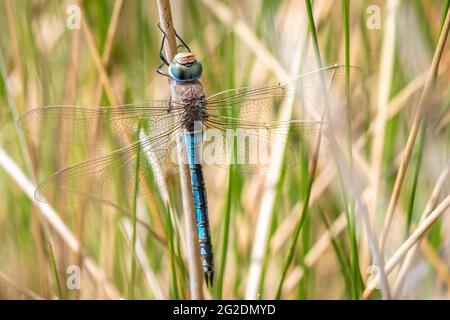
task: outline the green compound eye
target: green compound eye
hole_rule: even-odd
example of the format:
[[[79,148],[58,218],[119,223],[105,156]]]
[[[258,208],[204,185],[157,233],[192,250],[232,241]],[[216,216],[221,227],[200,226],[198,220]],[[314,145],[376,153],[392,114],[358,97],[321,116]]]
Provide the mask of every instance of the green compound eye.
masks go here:
[[[170,76],[174,79],[178,81],[192,81],[197,79],[201,77],[202,71],[202,67],[201,63],[197,60],[195,58],[191,53],[183,53],[181,54],[177,54],[174,59],[170,64],[168,70]]]
[[[202,67],[201,63],[197,60],[190,66],[191,71],[191,75],[192,79],[197,79],[201,77],[202,73]]]
[[[185,66],[182,65],[176,62],[172,62],[169,67],[169,74],[176,80],[180,81],[184,81],[188,80],[188,73]]]

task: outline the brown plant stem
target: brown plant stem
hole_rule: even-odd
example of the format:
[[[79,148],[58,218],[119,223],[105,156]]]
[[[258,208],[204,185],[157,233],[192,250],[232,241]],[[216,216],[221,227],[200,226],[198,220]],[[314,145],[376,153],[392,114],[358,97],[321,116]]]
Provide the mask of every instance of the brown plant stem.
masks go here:
[[[197,232],[195,226],[195,214],[192,201],[193,201],[190,179],[189,169],[186,159],[180,159],[181,161],[179,168],[179,172],[181,184],[183,208],[185,220],[186,244],[186,255],[188,264],[189,276],[190,295],[191,299],[203,299],[201,269],[199,250],[197,242]],[[166,33],[165,52],[165,56],[168,61],[172,61],[177,51],[175,36],[175,32],[172,19],[170,3],[169,0],[156,0],[159,12],[161,28]],[[178,142],[178,148],[183,148],[182,144]],[[182,151],[178,154],[184,154]]]

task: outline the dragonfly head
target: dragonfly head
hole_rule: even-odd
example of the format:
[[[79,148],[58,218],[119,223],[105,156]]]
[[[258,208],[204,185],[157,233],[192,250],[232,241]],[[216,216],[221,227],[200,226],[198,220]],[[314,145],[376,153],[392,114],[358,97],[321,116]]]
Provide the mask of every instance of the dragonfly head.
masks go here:
[[[173,60],[170,64],[168,68],[169,75],[174,79],[178,81],[192,81],[200,78],[202,71],[202,66],[200,62],[196,58],[194,54],[189,52],[185,53],[180,53],[176,54]]]

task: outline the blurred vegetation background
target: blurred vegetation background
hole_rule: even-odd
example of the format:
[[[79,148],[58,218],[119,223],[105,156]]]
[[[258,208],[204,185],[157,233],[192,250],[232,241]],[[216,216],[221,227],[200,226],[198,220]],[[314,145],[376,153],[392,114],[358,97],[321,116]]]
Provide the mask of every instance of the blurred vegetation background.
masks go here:
[[[386,227],[388,204],[392,199],[394,186],[418,105],[449,5],[448,0],[378,1],[312,1],[312,16],[308,16],[308,0],[255,0],[249,1],[187,0],[171,2],[175,28],[203,64],[203,82],[209,94],[236,87],[276,83],[290,70],[300,51],[302,71],[316,69],[314,33],[324,65],[349,64],[360,67],[365,73],[366,100],[353,106],[348,121],[348,161],[361,198],[356,199],[337,168],[327,143],[323,142],[308,204],[302,211],[309,190],[311,150],[302,158],[302,166],[293,170],[281,169],[277,175],[246,176],[234,171],[206,167],[205,174],[216,264],[216,285],[212,288],[203,287],[206,298],[354,299],[390,297],[413,299],[448,299],[450,283],[450,220],[448,213],[430,223],[420,243],[414,237],[411,256],[402,255],[387,273],[389,293],[376,289],[367,291],[368,282],[379,273],[370,248],[386,239],[379,250],[388,263],[430,212],[446,213],[450,189],[450,79],[448,45],[444,50],[435,82],[425,102],[421,125],[389,228]],[[188,276],[185,263],[183,215],[176,178],[170,193],[171,213],[158,189],[138,201],[137,212],[136,281],[131,281],[131,204],[123,203],[119,206],[91,201],[80,208],[62,204],[43,205],[32,199],[33,188],[42,179],[65,166],[81,161],[87,154],[71,148],[55,149],[50,141],[36,141],[25,135],[15,124],[19,115],[38,106],[57,104],[112,105],[170,97],[167,80],[156,73],[162,35],[157,26],[159,20],[156,3],[152,1],[84,1],[4,0],[0,5],[0,299],[94,299],[141,298],[146,299],[189,298]],[[360,200],[367,208],[369,226],[376,239],[368,237],[362,214],[356,204]],[[84,20],[78,29],[76,19],[77,7]],[[293,249],[292,263],[285,265],[291,245]],[[280,285],[283,269],[287,267],[284,282]],[[82,279],[77,289],[78,271]]]

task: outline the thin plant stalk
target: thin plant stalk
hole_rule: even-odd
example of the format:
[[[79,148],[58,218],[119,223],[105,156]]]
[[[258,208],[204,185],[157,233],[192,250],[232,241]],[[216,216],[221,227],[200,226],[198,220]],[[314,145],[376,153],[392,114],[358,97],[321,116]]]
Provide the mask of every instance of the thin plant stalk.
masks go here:
[[[56,287],[58,295],[60,299],[64,299],[63,294],[63,293],[60,281],[60,277],[57,266],[53,248],[53,247],[50,241],[48,244],[49,251],[50,263],[54,277],[56,283]]]
[[[175,256],[174,239],[174,235],[173,222],[171,219],[171,215],[170,208],[167,204],[166,209],[166,224],[168,240],[169,263],[170,265],[170,285],[171,295],[173,299],[179,299],[179,296],[177,282],[177,277],[175,265]]]
[[[443,14],[441,20],[440,26],[440,30],[441,32],[445,23],[445,19],[450,7],[450,0],[447,0],[444,6]]]
[[[234,171],[232,165],[230,165],[230,168],[228,180],[228,189],[225,207],[224,218],[222,245],[219,270],[217,281],[217,292],[216,296],[218,300],[222,299],[223,281],[225,273],[226,263],[230,226],[230,221],[232,201],[232,194]]]
[[[350,82],[350,0],[342,0],[342,8],[344,31],[345,55],[345,89],[347,124],[347,140],[350,172],[353,176],[353,151],[352,122]],[[352,299],[357,299],[359,295],[359,285],[361,281],[357,242],[354,218],[354,203],[345,191],[345,188],[342,188],[345,199],[346,207],[345,213],[348,221],[348,234],[350,242],[350,258],[351,278],[351,289]]]
[[[338,242],[335,237],[330,237],[329,241],[335,253],[338,262],[346,285],[347,291],[349,291],[353,294],[351,287],[353,284],[351,277],[350,263],[344,251],[345,246]],[[327,217],[323,210],[319,209],[319,213],[328,233],[331,233],[330,227],[331,227]]]
[[[82,29],[83,33],[87,42],[88,47],[96,68],[99,73],[101,83],[109,100],[111,104],[115,106],[120,104],[120,101],[113,88],[111,82],[110,82],[101,57],[96,47],[94,37],[91,29],[89,23],[83,18],[81,19]]]
[[[233,198],[235,175],[235,166],[232,162],[229,166],[228,175],[228,180],[227,193],[223,216],[223,225],[220,256],[220,263],[216,283],[216,298],[220,300],[223,294],[223,283],[224,279],[228,253],[229,241],[230,225],[231,213],[233,202]],[[236,54],[235,45],[236,41],[234,33],[229,36],[230,40],[226,42],[227,56],[226,58],[233,67],[236,63]],[[226,75],[227,83],[227,87],[231,88],[235,87],[236,82],[234,68],[230,68]],[[237,112],[230,111],[230,116],[236,117],[238,116]],[[231,156],[235,160],[236,154],[234,149]]]
[[[387,11],[383,31],[384,29],[381,51],[381,56],[379,64],[380,73],[378,81],[378,96],[376,110],[376,115],[374,121],[374,130],[372,131],[371,160],[371,169],[372,167],[371,181],[374,192],[372,199],[371,207],[372,221],[376,221],[377,208],[379,203],[378,199],[380,194],[383,158],[383,151],[386,138],[386,126],[388,119],[388,111],[389,97],[391,90],[394,67],[396,32],[396,21],[399,4],[399,0],[390,0],[387,4]]]
[[[417,188],[422,161],[424,148],[425,143],[424,142],[425,138],[426,126],[421,127],[421,133],[419,137],[416,160],[417,161],[414,173],[411,189],[409,200],[408,207],[406,214],[406,219],[405,234],[408,235],[409,233],[413,214]]]
[[[203,299],[202,285],[200,256],[196,238],[197,232],[195,226],[195,214],[193,206],[193,202],[189,170],[186,159],[180,159],[181,162],[179,168],[180,180],[181,184],[183,208],[185,220],[186,234],[186,246],[187,250],[186,255],[188,261],[189,279],[191,300]],[[166,42],[164,47],[167,61],[172,61],[177,51],[175,36],[175,32],[173,24],[170,4],[169,0],[157,0],[157,3],[161,27],[166,35]],[[178,149],[183,148],[181,142],[178,142]],[[182,151],[178,154],[184,154]]]
[[[128,296],[129,294],[129,299],[134,299],[134,290],[136,274],[136,267],[137,269],[136,263],[135,254],[137,230],[137,197],[139,189],[139,181],[140,159],[139,154],[136,159],[136,166],[134,174],[135,176],[134,194],[133,198],[132,211],[132,220],[131,218],[132,226],[131,251],[131,270]],[[139,123],[137,129],[136,138],[139,139],[141,127],[141,123]]]
[[[108,65],[111,55],[112,48],[118,25],[119,18],[123,3],[123,0],[115,0],[114,6],[112,14],[105,41],[104,46],[103,52],[101,58],[103,65]],[[103,86],[101,80],[98,80],[95,90],[94,100],[95,104],[99,104],[101,100]]]
[[[148,256],[146,255],[144,247],[141,241],[137,237],[135,248],[135,254],[136,260],[139,264],[143,273],[143,277],[146,281],[154,298],[160,300],[167,299],[160,285],[157,277],[155,273],[152,269],[148,260]],[[131,244],[132,232],[132,227],[129,219],[124,217],[122,224],[126,239],[129,245]]]

